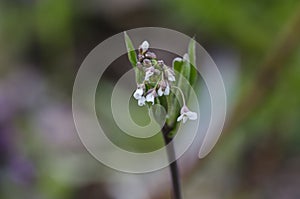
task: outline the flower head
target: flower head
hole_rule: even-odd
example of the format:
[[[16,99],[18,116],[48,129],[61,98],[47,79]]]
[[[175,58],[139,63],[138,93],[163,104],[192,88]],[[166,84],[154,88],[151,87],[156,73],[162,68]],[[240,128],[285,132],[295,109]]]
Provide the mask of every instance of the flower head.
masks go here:
[[[182,114],[177,118],[177,122],[178,122],[182,120],[184,124],[188,119],[192,120],[196,120],[197,118],[197,113],[195,112],[190,111],[187,106],[184,105],[181,109],[180,113]]]
[[[145,40],[139,47],[137,57],[138,55],[138,61],[136,64],[137,69],[136,72],[137,82],[138,84],[133,96],[138,102],[138,106],[144,106],[148,101],[154,105],[156,97],[160,96],[161,97],[170,95],[170,90],[176,88],[181,95],[183,105],[180,111],[180,114],[177,119],[177,122],[183,121],[184,124],[188,120],[197,120],[197,113],[190,111],[186,105],[186,102],[184,94],[180,86],[176,82],[174,67],[175,63],[180,61],[180,64],[189,63],[189,56],[186,52],[182,58],[178,57],[173,60],[173,67],[170,67],[164,63],[164,61],[158,59],[155,53],[149,51],[149,43]],[[140,85],[141,77],[144,77],[144,80]],[[171,112],[167,114],[172,114]]]

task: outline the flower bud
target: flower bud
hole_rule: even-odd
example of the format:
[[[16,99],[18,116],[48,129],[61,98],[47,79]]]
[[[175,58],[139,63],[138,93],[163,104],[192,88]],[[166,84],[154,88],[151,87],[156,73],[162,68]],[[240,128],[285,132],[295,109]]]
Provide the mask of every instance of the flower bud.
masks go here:
[[[163,67],[164,65],[164,61],[162,60],[158,60],[157,62],[158,66]]]
[[[141,62],[137,62],[136,66],[138,67],[136,68],[142,69],[143,68],[143,64],[142,66]]]
[[[143,65],[146,67],[150,67],[152,65],[150,60],[148,59],[144,59],[143,61]]]
[[[149,47],[149,43],[146,41],[145,41],[140,45],[139,50],[139,52],[142,54],[144,54],[148,51]]]
[[[157,69],[155,69],[154,72],[155,75],[160,75],[161,71]]]
[[[148,51],[145,55],[146,58],[152,59],[156,59],[156,54],[152,52],[150,52]]]
[[[140,54],[138,54],[138,61],[141,62],[143,61],[144,57],[144,55]]]

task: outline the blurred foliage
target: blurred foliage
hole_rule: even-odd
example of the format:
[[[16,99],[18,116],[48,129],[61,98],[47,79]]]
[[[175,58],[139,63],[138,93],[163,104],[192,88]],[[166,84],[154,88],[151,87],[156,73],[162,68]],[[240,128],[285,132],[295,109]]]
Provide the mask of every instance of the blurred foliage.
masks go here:
[[[274,42],[279,31],[281,30],[282,26],[288,19],[295,9],[298,3],[298,0],[289,0],[282,4],[282,1],[278,0],[270,2],[268,1],[248,1],[234,0],[224,1],[216,0],[212,1],[206,0],[201,1],[193,0],[188,0],[184,2],[176,1],[172,4],[174,8],[178,8],[177,17],[180,13],[181,20],[183,20],[192,27],[197,28],[207,36],[207,33],[219,42],[227,42],[240,47],[247,52],[254,53],[261,53]],[[201,41],[201,34],[199,38]]]

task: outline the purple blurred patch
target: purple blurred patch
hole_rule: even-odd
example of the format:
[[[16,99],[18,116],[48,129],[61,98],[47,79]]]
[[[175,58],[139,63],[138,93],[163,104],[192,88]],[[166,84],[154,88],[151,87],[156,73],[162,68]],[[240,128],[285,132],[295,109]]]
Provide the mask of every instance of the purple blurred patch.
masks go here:
[[[8,171],[9,175],[13,182],[23,185],[29,185],[33,183],[35,179],[36,174],[35,172],[35,168],[31,162],[27,159],[23,157],[19,156],[17,157],[12,157],[8,166]]]

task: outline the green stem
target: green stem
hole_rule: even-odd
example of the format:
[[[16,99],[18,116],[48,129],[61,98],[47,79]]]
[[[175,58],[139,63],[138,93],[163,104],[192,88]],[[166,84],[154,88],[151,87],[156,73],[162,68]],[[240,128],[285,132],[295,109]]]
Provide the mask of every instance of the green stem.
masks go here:
[[[177,163],[177,161],[175,157],[175,151],[174,146],[172,141],[173,137],[172,139],[169,134],[174,129],[165,124],[162,130],[164,141],[166,146],[169,145],[169,146],[167,149],[167,153],[169,161],[175,160],[170,164],[170,170],[172,179],[173,195],[173,199],[182,199],[181,189],[180,182],[180,177],[178,168]]]
[[[182,91],[179,87],[175,86],[172,86],[172,88],[176,88],[180,93],[182,97],[184,107],[185,105],[186,107],[186,103],[184,95]]]

